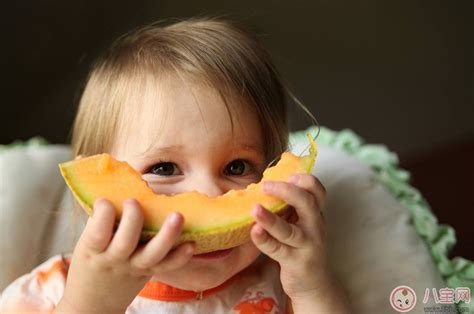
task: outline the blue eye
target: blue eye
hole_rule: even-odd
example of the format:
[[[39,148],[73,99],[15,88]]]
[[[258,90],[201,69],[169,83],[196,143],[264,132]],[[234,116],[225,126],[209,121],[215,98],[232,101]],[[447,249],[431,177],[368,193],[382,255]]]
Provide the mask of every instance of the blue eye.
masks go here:
[[[243,175],[247,173],[250,167],[249,163],[243,160],[238,159],[231,162],[226,166],[225,170],[226,174],[238,176]]]
[[[160,162],[152,167],[150,170],[151,173],[155,175],[162,176],[169,176],[176,175],[180,174],[179,169],[178,169],[176,164],[172,162]]]

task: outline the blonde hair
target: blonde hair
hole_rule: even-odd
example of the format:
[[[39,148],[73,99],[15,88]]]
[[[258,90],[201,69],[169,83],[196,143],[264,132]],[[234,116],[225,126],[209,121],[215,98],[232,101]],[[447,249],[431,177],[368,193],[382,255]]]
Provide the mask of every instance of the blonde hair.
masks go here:
[[[96,62],[91,71],[81,98],[72,133],[72,148],[75,156],[80,155],[86,156],[110,151],[113,142],[127,118],[127,110],[139,110],[140,102],[129,100],[136,99],[147,87],[147,81],[151,78],[157,80],[168,76],[175,75],[206,84],[216,90],[225,104],[230,115],[232,109],[229,105],[233,99],[240,104],[248,104],[257,115],[260,123],[263,137],[265,156],[269,161],[287,149],[288,141],[287,100],[294,97],[283,82],[271,61],[268,53],[263,47],[256,35],[231,21],[220,18],[199,17],[173,23],[159,22],[147,26],[120,37],[100,59]]]

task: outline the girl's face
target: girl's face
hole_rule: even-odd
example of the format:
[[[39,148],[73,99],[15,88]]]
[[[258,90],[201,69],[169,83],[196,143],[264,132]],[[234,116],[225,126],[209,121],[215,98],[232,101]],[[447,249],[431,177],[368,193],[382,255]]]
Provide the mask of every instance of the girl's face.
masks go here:
[[[195,190],[213,197],[220,195],[231,189],[243,189],[250,183],[259,181],[266,165],[263,148],[263,141],[257,115],[244,105],[231,103],[233,128],[232,132],[231,119],[223,101],[213,89],[199,85],[190,85],[180,80],[170,79],[160,85],[150,107],[157,109],[139,111],[137,118],[127,122],[128,135],[119,134],[111,153],[117,159],[126,161],[141,174],[155,193],[166,194],[180,193]],[[200,291],[214,287],[219,285],[252,263],[260,253],[250,240],[243,245],[233,248],[230,253],[219,258],[205,259],[196,255],[180,270],[153,279],[181,289]]]

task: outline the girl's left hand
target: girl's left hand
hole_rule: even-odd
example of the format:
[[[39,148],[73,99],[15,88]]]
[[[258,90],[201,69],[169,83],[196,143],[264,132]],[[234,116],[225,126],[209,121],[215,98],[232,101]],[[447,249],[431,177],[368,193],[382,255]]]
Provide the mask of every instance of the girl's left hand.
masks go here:
[[[258,205],[253,209],[252,214],[257,221],[251,230],[251,238],[255,245],[264,253],[279,263],[281,268],[281,280],[283,288],[288,296],[292,299],[307,299],[319,294],[333,283],[327,266],[325,240],[326,234],[324,220],[321,212],[326,196],[325,188],[316,177],[306,174],[297,174],[290,177],[287,182],[265,182],[263,190],[266,193],[282,199],[296,210],[297,217],[296,222],[292,223]]]

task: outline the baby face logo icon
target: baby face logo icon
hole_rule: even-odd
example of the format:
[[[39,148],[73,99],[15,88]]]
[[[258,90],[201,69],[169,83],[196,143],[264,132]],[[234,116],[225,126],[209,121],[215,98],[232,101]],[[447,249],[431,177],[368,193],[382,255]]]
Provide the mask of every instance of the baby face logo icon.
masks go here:
[[[416,303],[416,295],[413,289],[407,286],[398,286],[391,291],[390,298],[390,303],[393,308],[398,312],[403,313],[411,311],[414,307]]]

